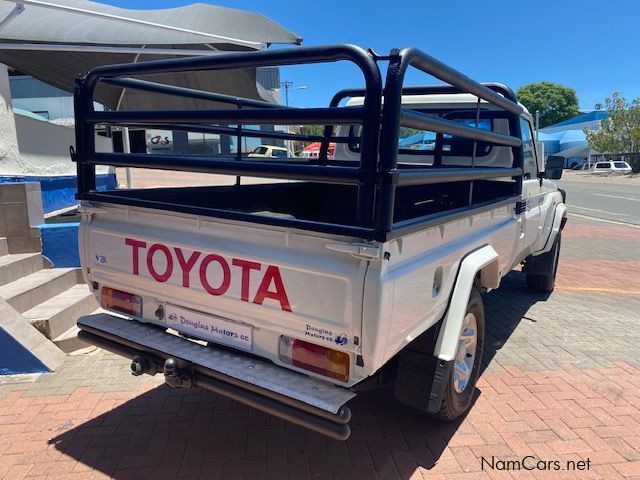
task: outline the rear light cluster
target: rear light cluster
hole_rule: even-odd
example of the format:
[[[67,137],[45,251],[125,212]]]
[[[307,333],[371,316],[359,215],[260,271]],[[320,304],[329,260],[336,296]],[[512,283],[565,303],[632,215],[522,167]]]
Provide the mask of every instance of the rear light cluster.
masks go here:
[[[349,377],[350,358],[348,353],[331,349],[304,341],[285,336],[280,336],[279,357],[282,362],[347,383]]]
[[[133,294],[118,290],[109,287],[103,286],[101,298],[103,307],[137,317],[142,317],[142,301],[141,297]]]

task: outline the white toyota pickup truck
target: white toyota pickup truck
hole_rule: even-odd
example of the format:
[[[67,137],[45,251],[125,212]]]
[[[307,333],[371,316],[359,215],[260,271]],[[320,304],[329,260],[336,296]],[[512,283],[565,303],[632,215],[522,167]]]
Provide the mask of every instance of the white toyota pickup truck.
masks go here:
[[[481,293],[500,287],[502,277],[520,265],[530,289],[553,291],[566,209],[563,192],[549,180],[560,178],[562,165],[544,164],[536,146],[531,117],[508,88],[498,84],[480,84],[416,49],[393,50],[383,57],[351,45],[335,45],[98,67],[76,82],[76,150],[71,154],[78,167],[78,198],[81,202],[80,250],[84,275],[106,313],[79,318],[80,338],[130,358],[133,375],[162,373],[172,388],[204,388],[339,440],[350,435],[348,402],[363,390],[392,384],[396,400],[441,419],[455,419],[470,407],[483,351],[485,319]],[[158,81],[162,73],[214,70],[349,61],[361,70],[365,87],[337,92],[328,108],[289,108],[256,99],[173,86]],[[162,129],[203,133],[220,139],[220,150],[209,154],[97,153],[93,141],[96,126]],[[136,189],[97,191],[95,183],[95,165],[214,173],[237,177],[235,185]],[[196,109],[94,112],[94,91],[112,86],[195,100]],[[254,138],[280,145],[290,141],[321,142],[319,158],[263,160],[224,149],[224,139]],[[437,86],[403,86],[406,70],[415,69],[445,82]],[[322,135],[299,134],[285,129],[256,129],[256,125],[306,125],[325,125]],[[242,183],[246,176],[270,179],[262,183]],[[329,144],[336,144],[334,158],[328,158]],[[380,64],[386,62],[386,79],[381,79]]]

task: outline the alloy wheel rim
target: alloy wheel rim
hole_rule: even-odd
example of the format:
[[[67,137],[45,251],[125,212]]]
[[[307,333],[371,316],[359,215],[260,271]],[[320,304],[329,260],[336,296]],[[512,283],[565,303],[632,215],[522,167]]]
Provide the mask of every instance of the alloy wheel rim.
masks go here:
[[[475,360],[477,340],[477,321],[475,315],[470,312],[465,315],[454,360],[452,380],[454,389],[457,393],[462,393],[467,387],[470,381],[472,374]]]

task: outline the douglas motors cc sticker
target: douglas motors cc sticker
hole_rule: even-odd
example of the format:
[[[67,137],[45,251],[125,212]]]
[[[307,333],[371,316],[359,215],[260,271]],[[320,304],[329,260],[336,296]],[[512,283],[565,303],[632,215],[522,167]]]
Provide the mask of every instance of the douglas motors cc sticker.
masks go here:
[[[348,336],[344,333],[342,333],[335,335],[332,331],[322,327],[317,327],[307,324],[305,327],[305,335],[314,339],[327,341],[332,342],[340,346],[346,346],[348,343]]]

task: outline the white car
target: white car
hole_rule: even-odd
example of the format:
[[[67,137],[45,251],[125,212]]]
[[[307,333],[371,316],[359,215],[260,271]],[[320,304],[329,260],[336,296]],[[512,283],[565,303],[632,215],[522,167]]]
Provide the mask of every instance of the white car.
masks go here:
[[[598,162],[589,170],[593,173],[628,173],[632,172],[632,168],[627,162],[623,161],[608,161],[604,162]]]

